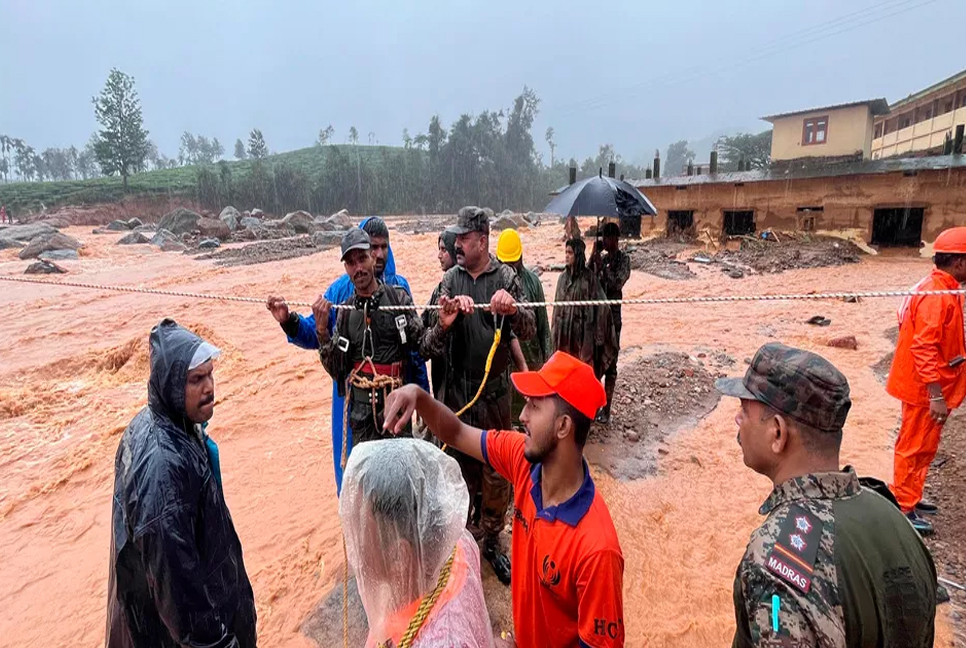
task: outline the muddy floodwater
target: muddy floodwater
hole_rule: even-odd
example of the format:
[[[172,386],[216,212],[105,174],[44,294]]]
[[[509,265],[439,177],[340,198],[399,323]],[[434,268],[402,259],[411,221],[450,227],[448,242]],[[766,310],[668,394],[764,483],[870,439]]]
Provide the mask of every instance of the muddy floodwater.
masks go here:
[[[329,419],[330,383],[314,354],[290,346],[264,306],[0,282],[0,646],[103,646],[114,456],[121,431],[146,401],[148,330],[168,315],[202,334],[225,351],[215,369],[217,404],[209,432],[220,444],[224,489],[242,543],[257,602],[259,644],[274,647],[316,646],[304,626],[341,579],[342,551],[333,477]],[[708,401],[707,416],[693,419],[668,411],[674,430],[661,430],[661,418],[648,413],[647,425],[610,434],[605,442],[639,444],[647,470],[607,470],[594,465],[594,478],[612,513],[625,555],[625,622],[628,646],[693,647],[729,645],[733,629],[732,576],[771,484],[744,467],[735,440],[735,401]],[[845,432],[842,460],[862,473],[889,480],[899,407],[884,391],[871,369],[893,346],[884,333],[895,324],[896,299],[867,299],[855,304],[840,301],[624,307],[622,364],[657,354],[686,354],[714,374],[740,374],[758,346],[773,339],[821,352],[846,373],[855,402]],[[86,244],[79,261],[63,261],[75,281],[261,297],[273,293],[309,302],[342,272],[336,249],[288,260],[231,268],[146,246],[114,246],[115,236],[91,236],[89,227],[66,230]],[[694,279],[677,281],[635,271],[624,292],[627,297],[895,289],[911,286],[931,267],[925,259],[894,255],[864,258],[857,264],[732,279],[713,266],[689,263]],[[425,303],[439,278],[435,234],[392,233],[398,271],[409,279],[417,303]],[[525,260],[547,266],[563,262],[562,227],[549,223],[523,232]],[[952,646],[951,604],[940,607],[937,646]],[[0,252],[0,274],[21,275],[27,264],[10,249]],[[859,350],[826,347],[829,338],[854,334]],[[824,329],[804,323],[815,314],[832,320]],[[548,296],[554,295],[555,272],[541,276]]]

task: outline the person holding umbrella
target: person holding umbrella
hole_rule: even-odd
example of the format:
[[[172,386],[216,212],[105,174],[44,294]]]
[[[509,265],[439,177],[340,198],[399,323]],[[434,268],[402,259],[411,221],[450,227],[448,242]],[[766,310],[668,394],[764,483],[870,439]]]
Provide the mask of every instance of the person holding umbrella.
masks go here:
[[[609,222],[603,225],[601,233],[603,237],[603,255],[596,240],[591,261],[591,265],[598,278],[601,287],[607,299],[618,300],[623,299],[623,287],[629,279],[631,269],[629,256],[619,248],[618,240],[620,233],[620,228],[617,223]],[[598,420],[606,425],[609,421],[617,375],[617,356],[605,370],[605,389],[608,402]],[[615,331],[617,350],[619,354],[622,323],[621,306],[618,302],[610,307]]]

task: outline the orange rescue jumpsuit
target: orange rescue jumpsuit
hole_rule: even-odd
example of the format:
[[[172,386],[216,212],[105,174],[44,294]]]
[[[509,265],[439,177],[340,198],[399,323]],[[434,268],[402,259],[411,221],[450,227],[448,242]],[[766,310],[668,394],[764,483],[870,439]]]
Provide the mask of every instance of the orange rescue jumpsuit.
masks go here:
[[[930,416],[927,385],[936,382],[940,383],[947,407],[951,411],[962,403],[966,394],[966,363],[951,368],[948,363],[958,356],[966,355],[964,334],[963,295],[930,295],[906,297],[899,311],[899,334],[897,346],[886,387],[888,393],[902,402],[901,425],[895,448],[894,465],[894,478],[891,489],[904,512],[910,512],[921,499],[928,469],[938,450],[942,426]],[[960,289],[960,285],[950,274],[935,268],[932,273],[916,286],[917,291]]]

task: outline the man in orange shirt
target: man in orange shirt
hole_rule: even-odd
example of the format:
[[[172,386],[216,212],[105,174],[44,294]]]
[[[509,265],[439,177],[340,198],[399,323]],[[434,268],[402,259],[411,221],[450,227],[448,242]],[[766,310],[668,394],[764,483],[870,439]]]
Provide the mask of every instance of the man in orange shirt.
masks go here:
[[[466,454],[489,464],[515,486],[512,540],[512,600],[516,646],[523,648],[619,648],[625,644],[622,595],[623,557],[611,516],[594,483],[582,452],[594,416],[606,402],[605,392],[590,366],[565,353],[557,351],[538,372],[513,373],[510,377],[516,389],[529,399],[520,417],[526,432],[484,431],[462,423],[453,413],[423,390],[404,387],[387,396],[385,425],[400,433],[415,410],[442,441]],[[444,307],[439,317],[453,316]]]
[[[902,402],[901,425],[895,448],[894,480],[890,487],[902,509],[918,531],[925,535],[933,532],[933,526],[919,514],[935,514],[937,507],[921,498],[928,469],[938,449],[941,431],[950,411],[960,406],[966,395],[966,348],[964,344],[963,295],[925,295],[906,297],[899,310],[899,336],[896,350],[886,387],[888,393]],[[914,291],[959,290],[966,279],[966,227],[956,227],[941,232],[934,244],[934,271],[915,286]]]

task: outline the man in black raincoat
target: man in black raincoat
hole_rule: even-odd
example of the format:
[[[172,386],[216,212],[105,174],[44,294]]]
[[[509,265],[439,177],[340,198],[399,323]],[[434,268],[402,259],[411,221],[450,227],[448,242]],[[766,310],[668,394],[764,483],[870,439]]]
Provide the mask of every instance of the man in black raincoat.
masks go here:
[[[244,567],[242,549],[224,498],[216,446],[204,431],[214,409],[213,359],[219,355],[218,349],[166,318],[151,331],[148,406],[141,410],[123,433],[116,456],[112,522],[113,529],[109,579],[106,647],[111,648],[169,647],[250,648],[256,647],[256,615],[252,589]]]

